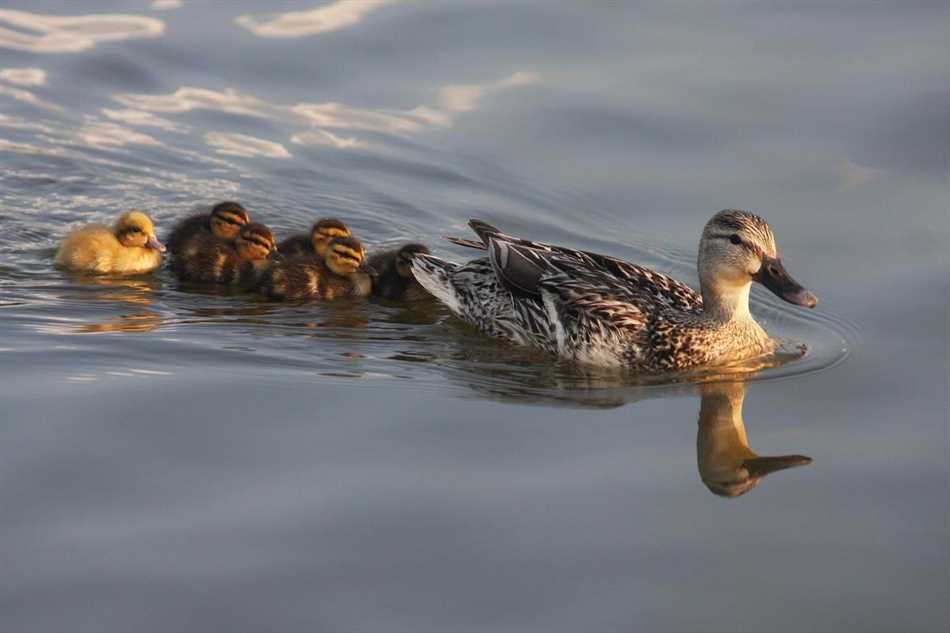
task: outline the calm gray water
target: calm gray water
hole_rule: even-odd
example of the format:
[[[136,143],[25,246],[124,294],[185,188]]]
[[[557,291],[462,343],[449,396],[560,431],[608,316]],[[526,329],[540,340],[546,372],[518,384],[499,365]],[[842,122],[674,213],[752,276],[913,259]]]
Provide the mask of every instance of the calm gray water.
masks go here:
[[[950,13],[945,2],[728,4],[365,1],[350,3],[139,1],[75,3],[3,0],[0,23],[0,631],[310,631],[947,630],[950,626],[950,117]],[[50,265],[55,244],[70,227],[138,206],[151,212],[164,232],[182,215],[228,197],[243,201],[257,219],[286,234],[328,214],[346,219],[371,248],[421,238],[446,257],[470,255],[440,240],[479,216],[515,234],[597,250],[652,265],[694,284],[695,246],[703,223],[721,207],[751,208],[770,219],[790,272],[821,298],[817,311],[802,311],[756,290],[753,311],[777,337],[810,348],[805,358],[759,372],[746,383],[636,385],[483,339],[433,304],[274,305],[246,296],[182,287],[166,272],[128,280],[89,279],[61,274]],[[761,455],[803,455],[814,461],[761,478],[736,466],[752,450]]]

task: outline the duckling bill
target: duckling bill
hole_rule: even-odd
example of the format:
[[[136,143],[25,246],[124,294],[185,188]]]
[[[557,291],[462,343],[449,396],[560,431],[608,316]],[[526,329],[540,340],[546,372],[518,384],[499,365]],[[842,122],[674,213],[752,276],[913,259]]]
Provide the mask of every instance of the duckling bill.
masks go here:
[[[150,217],[141,211],[134,210],[121,215],[111,228],[100,224],[89,224],[70,233],[62,242],[55,256],[54,262],[57,267],[79,272],[110,274],[142,274],[155,270],[162,262],[165,247],[156,238],[154,225]]]
[[[372,282],[370,272],[365,265],[365,252],[360,241],[354,237],[331,239],[322,261],[314,258],[296,258],[274,263],[263,274],[257,289],[263,295],[273,300],[299,301],[304,300],[330,300],[347,297],[367,297],[372,291]]]

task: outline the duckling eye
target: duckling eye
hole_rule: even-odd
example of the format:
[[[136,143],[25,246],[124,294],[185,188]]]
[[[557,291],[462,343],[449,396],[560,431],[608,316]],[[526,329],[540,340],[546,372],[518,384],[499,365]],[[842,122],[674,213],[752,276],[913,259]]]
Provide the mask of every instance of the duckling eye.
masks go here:
[[[142,231],[140,228],[136,227],[130,227],[127,231],[127,232],[132,233],[141,233]]]
[[[741,238],[736,234],[732,234],[729,239],[732,244],[736,245],[740,245],[742,242]]]

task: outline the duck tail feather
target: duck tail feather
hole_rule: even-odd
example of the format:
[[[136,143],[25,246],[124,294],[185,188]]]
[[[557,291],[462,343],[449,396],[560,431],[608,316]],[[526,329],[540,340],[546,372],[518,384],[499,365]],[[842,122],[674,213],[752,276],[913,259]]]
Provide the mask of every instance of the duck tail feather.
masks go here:
[[[487,246],[491,237],[505,241],[509,241],[510,237],[497,228],[483,221],[474,218],[469,220],[469,226],[483,242]]]
[[[449,236],[441,236],[446,240],[457,245],[480,250],[485,250],[486,246],[484,243],[459,237]]]
[[[412,272],[415,278],[426,291],[443,303],[451,310],[458,315],[460,311],[460,302],[452,281],[452,275],[459,265],[431,255],[419,254],[412,258]]]

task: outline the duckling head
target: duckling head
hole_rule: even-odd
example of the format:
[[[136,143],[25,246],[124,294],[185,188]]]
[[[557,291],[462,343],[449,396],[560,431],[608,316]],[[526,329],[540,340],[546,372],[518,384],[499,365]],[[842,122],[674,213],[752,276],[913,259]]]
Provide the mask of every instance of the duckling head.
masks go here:
[[[215,205],[212,209],[210,219],[210,225],[212,233],[221,238],[227,240],[234,240],[238,235],[242,227],[250,223],[250,217],[247,211],[241,204],[231,201],[225,201]]]
[[[310,237],[314,251],[319,256],[325,256],[331,241],[336,238],[350,238],[352,234],[348,227],[340,220],[335,218],[324,218],[317,221],[313,226],[310,233]]]
[[[365,251],[360,241],[352,237],[342,237],[331,240],[325,254],[325,261],[328,268],[334,273],[341,276],[349,276],[360,270],[364,270]]]
[[[267,259],[276,248],[276,242],[273,234],[269,228],[259,223],[251,223],[242,227],[235,241],[235,247],[240,258],[249,261]]]
[[[721,211],[712,217],[704,228],[699,248],[698,267],[703,296],[707,309],[743,306],[744,311],[748,312],[748,291],[752,281],[758,281],[783,300],[797,305],[814,308],[818,298],[793,279],[785,269],[778,255],[774,234],[765,219],[747,211],[730,209]]]
[[[422,244],[418,243],[411,243],[403,246],[396,252],[396,270],[399,276],[405,279],[413,279],[412,268],[412,262],[414,257],[419,254],[430,254],[429,248]]]
[[[155,234],[155,228],[151,219],[143,212],[135,210],[122,214],[114,225],[114,232],[119,242],[125,247],[140,247],[158,250],[162,253],[166,250],[164,245],[159,242]]]

